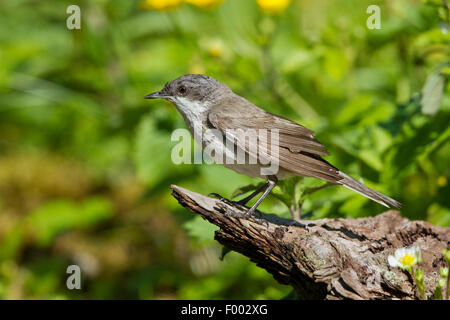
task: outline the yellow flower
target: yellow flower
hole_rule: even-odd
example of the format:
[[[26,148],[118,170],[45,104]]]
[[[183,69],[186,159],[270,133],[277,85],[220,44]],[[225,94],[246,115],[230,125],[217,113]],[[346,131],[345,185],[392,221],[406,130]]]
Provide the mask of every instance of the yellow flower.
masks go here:
[[[171,10],[175,9],[180,6],[183,2],[183,0],[145,0],[140,3],[140,8],[144,10],[168,11]]]
[[[388,262],[390,266],[395,267],[399,267],[403,269],[409,269],[422,261],[421,252],[419,247],[416,245],[409,248],[400,248],[395,251],[394,256],[390,255],[388,257]]]
[[[206,72],[206,71],[202,64],[198,63],[193,63],[189,68],[189,73],[192,74],[205,74]]]
[[[212,8],[217,6],[221,4],[224,0],[186,0],[184,1],[200,8]]]
[[[258,5],[264,13],[271,14],[279,14],[283,12],[288,6],[291,2],[291,0],[256,0]]]
[[[209,43],[207,49],[209,54],[214,57],[216,58],[221,57],[224,51],[224,45],[222,41],[218,39],[217,39],[210,42]]]
[[[443,187],[447,185],[447,178],[445,176],[441,176],[437,179],[437,183],[439,187]]]
[[[450,75],[450,67],[445,67],[441,69],[440,72],[441,74],[446,75]]]

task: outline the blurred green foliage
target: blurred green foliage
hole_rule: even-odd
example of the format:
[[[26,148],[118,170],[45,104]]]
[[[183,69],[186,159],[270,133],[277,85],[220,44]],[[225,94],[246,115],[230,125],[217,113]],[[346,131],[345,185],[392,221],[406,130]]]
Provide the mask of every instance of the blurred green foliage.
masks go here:
[[[327,146],[332,155],[326,159],[353,177],[362,177],[367,185],[402,202],[402,215],[411,219],[423,219],[437,225],[450,227],[450,89],[450,35],[449,14],[442,1],[380,0],[315,1],[293,0],[288,9],[260,10],[255,0],[197,1],[183,4],[178,0],[170,11],[147,10],[155,7],[135,1],[76,1],[81,9],[81,30],[66,29],[67,7],[74,1],[17,0],[0,3],[0,298],[49,298],[60,299],[123,298],[159,299],[282,298],[291,290],[276,283],[269,274],[233,251],[220,260],[221,248],[213,239],[214,227],[180,207],[170,195],[169,184],[176,184],[203,193],[217,192],[229,197],[238,187],[257,182],[216,165],[174,165],[170,160],[172,130],[185,126],[182,118],[170,104],[162,101],[150,102],[143,99],[146,94],[160,89],[167,82],[185,73],[205,73],[229,85],[234,91],[267,110],[290,118],[316,131],[318,139]],[[303,214],[309,218],[370,216],[384,211],[383,207],[342,187],[323,188],[304,199]],[[289,181],[274,190],[274,194],[261,205],[261,210],[289,217],[289,209],[278,200],[290,197],[281,191],[295,189]],[[82,269],[82,291],[70,291],[65,287],[66,267],[77,263]],[[366,9],[371,3],[381,7],[381,29],[368,30]],[[317,182],[305,178],[305,185],[317,186]]]

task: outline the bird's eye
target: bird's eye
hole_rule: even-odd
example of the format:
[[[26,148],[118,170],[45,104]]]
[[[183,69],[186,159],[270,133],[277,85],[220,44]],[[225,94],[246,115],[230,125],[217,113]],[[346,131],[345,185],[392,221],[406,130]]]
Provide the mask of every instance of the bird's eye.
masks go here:
[[[185,94],[187,90],[185,86],[180,86],[178,90],[180,92],[178,93]]]

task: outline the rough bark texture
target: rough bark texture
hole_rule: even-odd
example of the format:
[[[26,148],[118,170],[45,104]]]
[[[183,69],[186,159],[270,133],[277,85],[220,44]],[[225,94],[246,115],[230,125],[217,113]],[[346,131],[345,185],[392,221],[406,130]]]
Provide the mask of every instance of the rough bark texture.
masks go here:
[[[422,251],[423,261],[420,265],[424,270],[427,298],[432,298],[434,288],[439,280],[439,268],[446,265],[441,250],[450,246],[450,228],[440,228],[423,221],[411,221],[401,217],[399,211],[389,211],[374,217],[354,219],[330,219],[295,221],[262,213],[263,222],[239,216],[245,208],[228,202],[215,199],[172,185],[173,195],[182,205],[220,228],[215,234],[215,239],[223,245],[248,257],[260,267],[266,269],[279,283],[291,285],[300,298],[309,299],[418,299],[419,296],[410,273],[397,268],[391,268],[387,262],[388,255],[393,255],[396,248],[405,247],[417,244]]]

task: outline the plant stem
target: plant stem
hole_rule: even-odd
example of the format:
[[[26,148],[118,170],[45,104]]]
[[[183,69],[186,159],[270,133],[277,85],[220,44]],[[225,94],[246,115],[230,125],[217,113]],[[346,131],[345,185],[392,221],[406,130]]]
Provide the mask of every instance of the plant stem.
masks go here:
[[[303,201],[301,201],[300,203],[299,201],[298,212],[298,219],[301,220],[302,211]]]
[[[446,14],[447,22],[450,22],[450,6],[447,0],[442,0],[443,4],[443,6],[444,6],[446,10]]]
[[[419,283],[416,278],[416,273],[414,268],[409,268],[408,270],[411,274],[414,280],[414,282],[416,286],[419,293],[420,299],[422,300],[426,300],[425,291],[424,293],[423,286],[423,282]]]
[[[290,206],[288,208],[290,213],[293,220],[295,220],[295,213],[293,212],[295,212],[293,208]]]
[[[450,290],[450,274],[448,274],[447,278],[446,287],[445,300],[449,300]],[[450,267],[450,264],[449,265]]]

